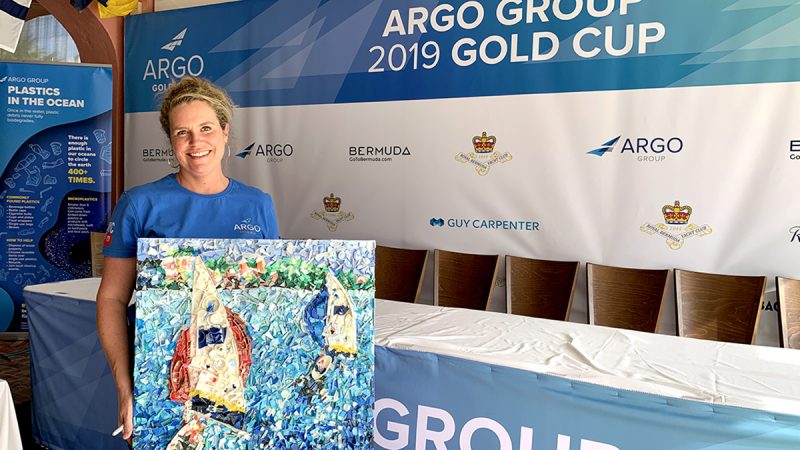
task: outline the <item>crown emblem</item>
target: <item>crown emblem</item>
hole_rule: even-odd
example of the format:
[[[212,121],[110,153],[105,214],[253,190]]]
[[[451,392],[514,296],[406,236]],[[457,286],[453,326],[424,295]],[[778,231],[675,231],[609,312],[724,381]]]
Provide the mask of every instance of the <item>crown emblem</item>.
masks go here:
[[[340,208],[341,202],[341,197],[335,197],[333,193],[328,196],[323,198],[323,202],[326,212],[338,212]]]
[[[685,205],[681,206],[679,201],[675,201],[673,205],[664,205],[662,208],[662,212],[666,223],[674,225],[684,225],[688,223],[692,210],[691,206]]]
[[[490,153],[494,151],[494,147],[496,143],[496,136],[487,136],[487,132],[483,132],[481,136],[474,136],[472,139],[473,146],[476,153]]]

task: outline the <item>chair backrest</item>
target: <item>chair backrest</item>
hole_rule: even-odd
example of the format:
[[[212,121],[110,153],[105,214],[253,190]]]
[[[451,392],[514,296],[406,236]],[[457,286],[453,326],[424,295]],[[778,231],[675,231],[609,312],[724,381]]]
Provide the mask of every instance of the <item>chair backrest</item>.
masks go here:
[[[377,245],[375,256],[375,294],[376,298],[410,302],[417,302],[422,287],[429,251],[425,250],[395,248]]]
[[[665,297],[669,269],[642,269],[610,266],[587,263],[587,294],[590,324],[655,333],[658,329],[662,307]]]
[[[776,287],[778,303],[780,312],[778,316],[779,322],[779,330],[781,346],[787,348],[800,349],[800,280],[780,277],[776,277]]]
[[[557,320],[568,320],[573,298],[580,263],[576,261],[556,261],[536,259],[507,255],[505,259],[506,265],[506,280],[507,312],[514,314]]]
[[[499,263],[499,256],[460,253],[436,249],[434,253],[434,304],[439,306],[456,307],[484,310],[488,308],[494,285]]]
[[[705,273],[674,269],[678,332],[679,336],[728,342],[750,344],[754,343],[759,321],[766,283],[766,276],[740,276]]]

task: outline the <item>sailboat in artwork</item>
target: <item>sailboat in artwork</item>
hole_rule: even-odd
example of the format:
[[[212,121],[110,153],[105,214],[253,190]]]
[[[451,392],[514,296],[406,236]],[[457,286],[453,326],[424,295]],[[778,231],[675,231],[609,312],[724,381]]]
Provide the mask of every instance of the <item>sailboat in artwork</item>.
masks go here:
[[[197,256],[192,278],[191,318],[189,327],[181,332],[171,364],[169,384],[170,398],[185,405],[184,424],[167,447],[167,450],[201,450],[203,446],[203,431],[209,421],[214,421],[244,435],[244,415],[247,405],[244,395],[245,384],[250,370],[252,341],[247,332],[246,324],[238,315],[223,304],[207,269],[201,258]]]
[[[334,351],[347,354],[358,354],[356,319],[352,300],[340,282],[329,270],[326,276],[326,285],[328,292],[328,299],[327,310],[323,335],[328,348]]]
[[[359,352],[357,338],[357,324],[353,302],[344,287],[332,272],[327,271],[323,288],[306,305],[303,312],[303,325],[307,333],[320,348],[320,353],[310,365],[308,372],[298,377],[291,383],[309,405],[317,405],[317,399],[326,400],[328,396],[324,381],[329,372],[341,366],[333,362],[336,355],[342,355],[350,359]]]

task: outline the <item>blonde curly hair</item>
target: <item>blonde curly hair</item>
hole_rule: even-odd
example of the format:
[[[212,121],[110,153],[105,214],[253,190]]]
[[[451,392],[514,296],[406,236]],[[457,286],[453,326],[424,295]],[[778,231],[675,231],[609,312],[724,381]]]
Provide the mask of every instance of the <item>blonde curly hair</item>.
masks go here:
[[[234,105],[228,94],[221,88],[207,80],[195,77],[186,77],[171,86],[165,91],[160,110],[160,123],[164,132],[169,138],[170,132],[169,113],[178,105],[195,101],[204,101],[213,109],[222,128],[229,124],[232,118]]]

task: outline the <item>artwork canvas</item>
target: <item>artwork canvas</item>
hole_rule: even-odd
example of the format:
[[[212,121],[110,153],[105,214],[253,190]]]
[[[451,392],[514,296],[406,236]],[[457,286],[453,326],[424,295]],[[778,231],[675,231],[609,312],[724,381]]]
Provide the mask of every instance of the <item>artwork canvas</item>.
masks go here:
[[[312,241],[201,239],[140,239],[138,244],[134,379],[134,448],[180,450],[233,449],[371,449],[374,358],[374,241]]]

